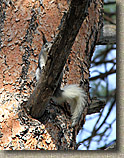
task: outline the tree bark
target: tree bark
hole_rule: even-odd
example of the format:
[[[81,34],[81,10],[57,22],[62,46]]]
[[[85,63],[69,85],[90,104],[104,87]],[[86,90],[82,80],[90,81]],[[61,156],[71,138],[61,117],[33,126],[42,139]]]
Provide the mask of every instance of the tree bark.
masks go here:
[[[46,65],[45,70],[41,77],[41,78],[36,87],[33,93],[29,99],[27,104],[26,107],[31,115],[32,116],[35,118],[41,118],[41,117],[44,113],[46,107],[58,84],[59,78],[70,52],[70,50],[73,44],[77,34],[80,28],[82,23],[86,17],[86,12],[88,9],[89,2],[87,0],[81,1],[83,0],[76,0],[78,1],[72,0],[65,18],[61,26],[61,29],[58,34],[54,41],[50,51],[48,55],[48,59]]]
[[[2,131],[4,140],[1,146],[7,149],[20,150],[24,149],[23,146],[25,144],[25,149],[38,150],[44,149],[53,150],[57,149],[66,150],[75,148],[77,131],[82,127],[82,122],[77,128],[71,128],[71,122],[69,110],[69,106],[63,105],[59,106],[49,100],[53,94],[57,86],[60,75],[64,67],[65,74],[64,75],[64,83],[69,84],[76,83],[82,86],[86,91],[88,98],[88,103],[92,105],[89,94],[89,74],[90,60],[94,51],[95,46],[98,40],[100,31],[102,27],[102,14],[103,4],[102,0],[96,0],[82,1],[80,0],[76,1],[72,0],[70,6],[70,10],[64,0],[59,3],[49,0],[43,1],[43,6],[39,6],[39,1],[32,2],[30,1],[16,1],[12,0],[9,6],[4,3],[5,1],[0,2],[4,10],[2,13],[2,29],[1,31],[4,35],[1,41],[1,52],[0,60],[2,64],[1,69],[0,85],[1,90],[0,93],[5,96],[9,97],[9,106],[20,106],[21,102],[26,103],[26,110],[34,117],[41,118],[37,121],[27,115],[22,109],[18,111],[18,107],[8,118],[6,111],[2,118],[7,120],[2,122]],[[37,60],[37,55],[39,54],[41,47],[41,35],[39,29],[43,31],[49,41],[54,37],[54,31],[57,35],[54,40],[52,47],[49,53],[49,57],[42,76],[33,93],[32,92],[34,88],[35,81],[33,79],[35,73]],[[2,101],[8,108],[8,98],[3,98]],[[11,145],[12,142],[19,144],[21,142],[20,147]],[[10,132],[6,137],[7,126]],[[28,134],[33,138],[28,141]],[[63,12],[68,11],[62,19]],[[20,130],[22,126],[24,127],[22,134]],[[47,141],[49,137],[53,141],[51,142]],[[16,125],[13,124],[9,121],[15,122]],[[93,110],[89,110],[90,115]],[[96,111],[100,108],[95,107]],[[80,121],[83,122],[83,116]],[[7,141],[11,140],[7,145]],[[40,141],[41,145],[37,145]],[[32,93],[31,97],[28,95]],[[28,103],[26,102],[29,97]],[[55,29],[59,26],[59,29]],[[16,110],[16,116],[14,115]],[[27,142],[27,146],[26,146],[25,142]],[[31,145],[33,141],[34,145]],[[18,128],[15,126],[19,125]]]
[[[50,109],[54,109],[52,115],[55,113],[57,118],[62,111],[58,113],[56,113],[56,109],[58,109],[58,107],[55,108],[54,106],[49,109],[49,104],[48,103],[56,88],[59,80],[60,75],[62,71],[68,57],[70,53],[71,48],[82,24],[84,21],[84,27],[86,26],[91,19],[90,20],[90,16],[88,20],[88,12],[90,7],[92,8],[91,10],[96,7],[97,8],[94,4],[100,3],[97,6],[101,8],[100,9],[99,13],[97,13],[98,19],[98,24],[95,28],[94,25],[95,21],[90,25],[91,29],[88,33],[89,33],[88,37],[85,42],[87,43],[85,46],[84,56],[87,58],[85,60],[87,64],[87,69],[89,69],[90,65],[90,60],[96,43],[98,39],[99,33],[100,28],[101,30],[102,24],[102,11],[101,2],[92,1],[76,1],[72,0],[70,4],[68,12],[65,14],[67,15],[62,18],[63,20],[60,30],[58,34],[55,38],[53,42],[53,44],[50,51],[48,55],[49,56],[45,67],[42,75],[34,91],[28,101],[25,107],[27,112],[33,117],[38,118],[41,122],[46,124],[46,123],[49,119],[50,116],[46,112],[45,114],[45,110],[51,111]],[[71,130],[72,135],[69,140],[75,140],[75,136],[79,130],[82,126],[83,116],[82,119],[79,123],[76,130]],[[60,120],[64,123],[65,122],[69,123],[69,126],[71,126],[71,120],[66,118],[68,118],[67,114],[64,110],[64,113],[66,117],[62,120]],[[84,82],[84,80],[83,73],[82,78],[82,82]],[[90,99],[88,95],[88,101],[90,104]],[[55,121],[54,118],[52,117],[52,121]],[[75,145],[74,141],[72,146],[76,146]],[[86,114],[87,109],[84,113]],[[84,85],[86,83],[83,83],[83,87]],[[88,92],[88,88],[86,88],[87,90]],[[64,132],[61,133],[65,133],[65,130]],[[50,105],[51,107],[51,102]]]
[[[112,44],[116,44],[116,25],[112,25],[108,24],[109,25],[104,25],[102,29],[101,30],[100,38],[99,39],[97,43],[97,45],[103,45]]]

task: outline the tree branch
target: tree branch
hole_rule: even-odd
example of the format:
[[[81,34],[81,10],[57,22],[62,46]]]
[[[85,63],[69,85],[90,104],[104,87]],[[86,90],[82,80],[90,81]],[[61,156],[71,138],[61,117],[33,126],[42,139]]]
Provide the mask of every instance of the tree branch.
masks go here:
[[[100,110],[104,108],[106,104],[105,101],[99,100],[96,98],[92,98],[92,100],[90,106],[89,105],[87,114],[90,115],[91,114],[100,112]]]
[[[116,64],[116,60],[115,62],[116,58],[115,58],[111,60],[105,60],[107,61],[102,60],[98,62],[92,62],[92,61],[90,62],[94,65],[91,67],[95,66],[99,66],[98,65],[111,63]]]
[[[88,2],[87,0],[81,1],[83,0],[76,0],[78,1],[72,0],[70,4],[70,6],[65,18],[62,23],[60,31],[55,39],[53,44],[49,53],[48,59],[43,73],[33,93],[30,97],[26,106],[26,111],[30,114],[35,118],[40,118],[43,114],[45,110],[47,104],[50,98],[53,94],[57,86],[61,72],[62,72],[64,66],[70,52],[70,50],[75,40],[75,38],[80,28],[82,23],[84,20],[86,16],[86,11],[88,7]]]
[[[101,114],[99,117],[96,123],[92,132],[91,136],[88,137],[82,141],[77,144],[76,147],[77,148],[83,143],[86,141],[90,140],[97,135],[97,133],[99,130],[103,125],[107,119],[115,103],[115,100],[114,100],[111,105],[108,112],[105,117],[101,124],[96,128],[96,124],[97,126],[101,117]]]
[[[114,4],[115,6],[116,2],[114,1],[112,2],[104,2],[104,5],[113,5]]]
[[[115,16],[116,14],[116,12],[105,12],[104,10],[104,14],[108,16]]]
[[[117,149],[116,142],[114,143],[105,149],[103,150],[116,150]]]
[[[112,44],[116,44],[116,26],[114,25],[109,25],[111,24],[107,25],[104,25],[101,31],[101,34],[99,39],[97,43],[97,45],[103,45]]]
[[[111,74],[116,73],[116,70],[111,70],[105,73],[99,73],[101,74],[94,77],[92,77],[89,79],[90,81],[95,80],[101,78],[102,79],[106,77]]]

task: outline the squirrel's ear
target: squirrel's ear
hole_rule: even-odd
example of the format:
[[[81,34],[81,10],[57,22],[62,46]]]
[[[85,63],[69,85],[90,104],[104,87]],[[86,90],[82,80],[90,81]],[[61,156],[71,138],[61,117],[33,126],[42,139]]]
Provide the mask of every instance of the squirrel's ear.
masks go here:
[[[45,36],[43,32],[44,31],[41,31],[42,35],[43,45],[47,43],[49,41],[47,41]]]

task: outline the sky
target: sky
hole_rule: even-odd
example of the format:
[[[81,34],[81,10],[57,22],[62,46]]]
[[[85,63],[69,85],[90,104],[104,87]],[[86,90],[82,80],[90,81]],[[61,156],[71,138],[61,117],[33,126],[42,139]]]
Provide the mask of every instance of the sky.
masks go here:
[[[97,140],[99,140],[100,136],[96,136],[92,139],[95,140],[93,141],[92,140],[89,149],[90,150],[96,150],[96,149],[101,147],[112,142],[112,141],[116,139],[116,105],[114,105],[110,114],[106,121],[106,124],[103,125],[98,132],[99,133],[105,130],[106,127],[109,127],[109,124],[112,124],[111,129],[112,130],[108,129],[105,134],[107,135],[108,133],[109,137],[107,137],[103,136],[103,137],[99,143],[95,142],[96,139]],[[87,115],[86,117],[86,121],[83,127],[83,130],[80,130],[80,131],[77,137],[77,143],[86,138],[90,136],[96,122],[99,116],[99,113],[95,113],[97,114]],[[110,91],[111,90],[116,88],[116,74],[113,74],[108,77],[109,87]],[[97,69],[99,69],[99,71],[104,73],[105,72],[105,68],[104,65],[100,65],[102,66],[97,67],[99,66],[90,69],[91,75],[90,73],[91,77],[98,75],[98,73],[93,71]],[[108,102],[105,107],[104,109],[98,125],[99,126],[104,119],[109,109],[110,105],[110,103]],[[116,50],[112,50],[107,57],[108,60],[110,60],[114,58],[116,58]],[[84,144],[83,144],[79,146],[78,150],[87,150],[87,149]],[[100,49],[104,49],[106,47],[104,46],[96,46],[96,48],[94,54]],[[107,64],[107,70],[109,70],[112,66],[112,64]],[[85,142],[86,146],[88,142]]]

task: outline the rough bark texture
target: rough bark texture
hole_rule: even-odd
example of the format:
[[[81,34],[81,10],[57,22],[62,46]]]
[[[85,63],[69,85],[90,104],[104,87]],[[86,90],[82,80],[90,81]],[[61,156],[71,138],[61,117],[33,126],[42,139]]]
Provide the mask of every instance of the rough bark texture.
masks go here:
[[[88,11],[88,2],[90,6],[90,3],[86,0],[82,1],[80,0],[76,1],[72,0],[70,4],[69,9],[66,14],[65,18],[63,18],[63,22],[62,23],[61,28],[57,36],[54,41],[50,51],[48,55],[48,61],[47,59],[45,70],[41,77],[41,78],[36,87],[33,93],[29,99],[27,104],[26,107],[31,115],[32,116],[36,118],[41,118],[42,114],[43,115],[50,98],[52,96],[58,85],[59,79],[64,66],[69,54],[70,54],[70,50],[74,42],[76,36],[80,28],[82,23],[86,17],[86,11]]]
[[[88,96],[88,103],[92,104],[89,95],[89,74],[90,60],[94,50],[95,45],[97,41],[102,24],[102,0],[77,1],[73,1],[72,8],[77,9],[77,14],[81,14],[76,7],[79,1],[82,5],[89,4],[84,7],[82,11],[84,16],[81,17],[80,26],[72,27],[73,20],[68,21],[66,26],[62,25],[66,15],[62,19],[64,12],[68,12],[68,3],[64,0],[53,1],[49,0],[44,0],[42,5],[37,1],[9,0],[11,1],[0,1],[1,10],[0,14],[1,18],[0,34],[2,35],[0,41],[1,45],[0,60],[0,102],[1,106],[0,113],[1,126],[0,127],[1,131],[0,136],[0,149],[17,150],[27,149],[28,150],[56,150],[60,149],[62,150],[75,149],[75,138],[77,133],[77,129],[70,128],[71,124],[70,115],[68,107],[64,105],[58,106],[51,101],[46,105],[49,98],[53,93],[56,87],[60,72],[61,72],[66,61],[64,69],[63,85],[76,83],[82,85]],[[35,81],[34,77],[37,64],[38,55],[40,51],[42,43],[42,36],[40,30],[44,32],[49,42],[54,38],[54,34],[57,35],[50,53],[50,57],[45,68],[44,74],[39,84],[35,90]],[[38,110],[38,117],[45,113],[39,121],[38,121],[30,117],[22,110],[17,109],[21,103],[27,102],[28,99],[31,93],[36,94],[38,94],[38,104],[41,106],[31,108],[35,103],[35,98],[28,103],[29,111],[36,116],[35,110]],[[43,99],[40,105],[40,93]],[[45,111],[40,108],[43,105],[45,105]],[[74,44],[70,54],[70,49],[73,43]],[[78,20],[77,15],[73,16]],[[68,14],[67,18],[72,17]],[[63,32],[59,30],[63,28]],[[60,63],[54,65],[55,62]],[[79,124],[78,131],[81,126]],[[44,75],[46,77],[43,81]],[[77,32],[80,27],[79,33]],[[74,41],[75,36],[76,37],[75,42]],[[81,121],[82,123],[83,117]]]

